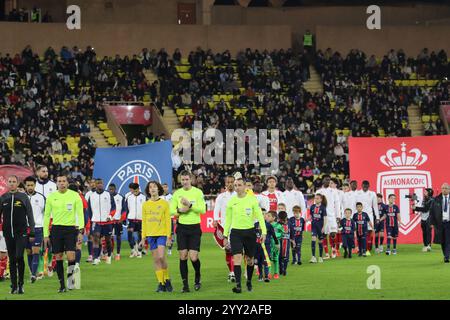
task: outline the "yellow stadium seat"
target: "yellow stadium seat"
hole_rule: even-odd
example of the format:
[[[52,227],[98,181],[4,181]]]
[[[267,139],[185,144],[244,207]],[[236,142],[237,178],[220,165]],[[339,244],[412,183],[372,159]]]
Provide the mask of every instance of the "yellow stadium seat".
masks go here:
[[[211,110],[212,109],[213,109],[215,105],[214,102],[209,101],[208,104]]]
[[[225,101],[230,101],[234,99],[234,96],[231,94],[230,93],[227,97],[227,100]]]
[[[256,112],[258,116],[262,116],[264,113],[264,109],[263,108],[262,108],[255,109]]]
[[[418,86],[422,87],[426,86],[426,80],[417,80]]]
[[[245,88],[241,87],[240,86],[239,90],[242,95],[245,91]]]
[[[410,80],[401,80],[401,86],[409,86],[410,84]]]
[[[223,95],[219,95],[219,99],[222,99],[226,102],[230,101],[228,99],[228,95],[222,94]]]
[[[410,79],[415,80],[413,79],[417,79],[417,74],[413,72],[413,73],[410,74]]]
[[[118,143],[117,139],[114,137],[109,137],[108,140],[107,140],[109,144],[113,145],[117,145]]]
[[[150,100],[150,95],[144,95],[143,100],[145,102],[149,102]]]
[[[101,122],[100,122],[98,126],[102,131],[107,130],[109,129],[107,123]]]
[[[103,133],[105,137],[110,138],[108,137],[112,137],[114,136],[112,131],[110,130],[105,130]]]
[[[401,80],[394,80],[394,84],[397,86],[401,86]]]
[[[422,115],[422,122],[429,122],[431,118],[429,115]]]
[[[189,65],[189,63],[188,58],[181,58],[181,64],[185,65]]]
[[[192,110],[193,109],[187,108],[179,108],[175,110],[177,111],[176,112],[177,116],[183,116],[187,114],[187,115],[191,115],[193,116],[194,114]]]
[[[431,119],[434,123],[435,122],[441,117],[438,115],[431,115]]]
[[[347,129],[344,129],[343,132],[344,136],[348,136],[351,135],[351,130]]]
[[[338,174],[337,176],[339,180],[344,181],[345,177],[345,175],[343,174]]]
[[[176,69],[179,73],[184,73],[189,71],[190,67],[191,66],[185,65],[178,65],[177,64]]]
[[[191,74],[187,72],[182,72],[184,73],[178,73],[178,75],[179,75],[181,79],[188,80],[192,79],[192,75]]]
[[[215,102],[219,102],[220,100],[220,96],[218,95],[213,95],[213,101]]]
[[[309,189],[312,185],[314,183],[310,180],[306,180],[306,183]]]

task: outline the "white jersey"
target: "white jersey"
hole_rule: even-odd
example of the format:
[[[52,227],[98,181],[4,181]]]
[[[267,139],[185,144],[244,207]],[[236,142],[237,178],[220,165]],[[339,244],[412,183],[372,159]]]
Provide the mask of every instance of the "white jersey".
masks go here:
[[[125,202],[125,206],[127,213],[127,219],[134,220],[142,220],[142,207],[146,200],[145,194],[139,193],[137,196],[131,193],[126,199]]]
[[[120,221],[123,210],[123,196],[119,194],[116,194],[112,197],[114,197],[115,204],[116,206],[116,210],[113,220],[118,221]]]
[[[264,211],[268,212],[270,208],[270,204],[269,199],[268,197],[262,194],[255,194],[256,198],[257,198],[258,202],[260,208],[266,210]]]
[[[343,203],[344,193],[343,191],[339,189],[334,189],[337,191],[339,200],[339,213],[338,217],[342,218],[346,217],[344,215],[344,208]]]
[[[34,220],[35,224],[35,228],[42,228],[43,226],[43,222],[45,207],[45,203],[46,199],[43,194],[42,194],[38,192],[33,193],[35,194],[30,194],[26,193],[30,201],[33,213]]]
[[[363,212],[366,212],[369,216],[371,220],[372,222],[373,220],[373,214],[375,213],[376,218],[379,219],[379,213],[377,200],[377,196],[375,192],[368,190],[369,191],[365,192],[362,190],[357,190],[355,193],[355,198],[356,202],[361,202],[363,205]]]
[[[278,190],[276,190],[272,193],[267,190],[261,193],[264,195],[268,197],[269,203],[269,210],[273,211],[278,212],[278,207],[277,209],[278,204],[282,203],[286,204],[285,199],[285,198],[282,192]]]
[[[109,216],[111,222],[115,215],[116,211],[114,198],[109,191],[103,191],[102,193],[94,192],[90,195],[88,202],[88,211],[90,214],[92,222],[101,223],[106,223]]]
[[[219,194],[216,199],[214,207],[214,221],[219,221],[224,228],[225,224],[226,212],[226,207],[228,202],[232,196],[236,195],[235,191],[232,192],[226,191]]]
[[[166,201],[170,203],[171,199],[172,199],[173,195],[169,193],[170,194],[164,195],[161,197],[166,200]]]
[[[350,191],[348,192],[344,192],[343,194],[343,198],[342,202],[343,210],[350,208],[352,211],[352,217],[356,210],[356,195],[354,191]]]
[[[322,188],[317,191],[316,194],[321,194],[325,196],[326,197],[327,205],[326,207],[327,213],[328,218],[340,218],[340,206],[339,195],[337,191],[337,189],[333,189],[329,187],[327,188]]]
[[[49,180],[45,181],[47,182],[43,182],[38,179],[37,178],[36,184],[35,191],[42,194],[46,199],[50,193],[57,191],[57,187],[56,185],[53,181]]]
[[[288,218],[292,217],[293,215],[293,207],[296,206],[300,206],[302,215],[302,217],[306,218],[306,205],[304,197],[302,192],[298,190],[292,189],[291,191],[287,190],[286,189],[283,193],[286,203],[285,201],[286,206],[286,210],[288,214]]]
[[[95,192],[94,188],[93,190],[88,191],[85,195],[84,198],[85,196],[86,201],[89,201],[89,199],[93,192]]]

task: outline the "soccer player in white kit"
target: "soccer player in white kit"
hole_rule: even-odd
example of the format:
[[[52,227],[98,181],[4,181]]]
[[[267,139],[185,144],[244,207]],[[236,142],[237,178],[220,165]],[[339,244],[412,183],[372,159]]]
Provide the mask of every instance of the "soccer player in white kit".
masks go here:
[[[316,194],[320,194],[325,196],[327,201],[326,212],[327,210],[327,220],[326,229],[324,233],[323,245],[326,253],[324,259],[329,259],[330,257],[328,251],[328,235],[330,239],[330,245],[332,248],[332,258],[336,258],[335,240],[338,229],[338,221],[340,218],[340,214],[339,210],[340,206],[339,197],[337,190],[330,187],[330,181],[331,177],[328,175],[323,175],[323,187],[315,192]]]
[[[288,215],[288,219],[294,216],[293,211],[294,206],[299,206],[301,209],[301,217],[306,218],[306,206],[305,199],[302,192],[296,189],[293,179],[290,177],[288,177],[285,183],[285,191],[282,193],[285,199],[286,211]],[[293,260],[295,262],[296,253],[294,249],[294,245],[291,241],[291,249]]]
[[[269,198],[269,210],[277,212],[278,207],[277,209],[279,203],[285,203],[285,199],[283,193],[275,188],[278,181],[276,177],[274,176],[269,176],[266,180],[266,182],[268,189],[265,191],[261,193]]]
[[[226,190],[218,195],[215,202],[214,209],[214,219],[213,224],[214,228],[217,228],[219,224],[223,227],[225,226],[226,207],[230,198],[237,194],[234,190],[234,180],[235,180],[233,176],[227,176],[225,179],[225,186]],[[233,256],[229,248],[225,248],[225,258],[227,266],[229,270],[228,281],[233,283],[235,280],[233,259]]]
[[[337,221],[338,225],[338,231],[336,235],[335,242],[336,256],[339,257],[340,255],[340,245],[342,242],[342,237],[341,233],[339,229],[340,223],[340,219],[344,217],[344,212],[345,208],[343,207],[344,193],[343,191],[339,189],[339,182],[337,178],[332,178],[330,181],[330,186],[331,188],[336,190],[338,194],[339,200],[339,221]]]
[[[361,202],[363,205],[363,212],[366,212],[369,216],[373,226],[374,225],[373,216],[373,212],[375,215],[376,223],[379,221],[380,217],[379,213],[377,200],[377,196],[375,192],[369,190],[370,185],[368,181],[364,180],[362,183],[362,189],[357,191],[355,195],[356,202]],[[372,250],[373,236],[374,234],[373,229],[369,224],[368,228],[367,237],[366,253],[369,257],[371,255],[370,251]]]

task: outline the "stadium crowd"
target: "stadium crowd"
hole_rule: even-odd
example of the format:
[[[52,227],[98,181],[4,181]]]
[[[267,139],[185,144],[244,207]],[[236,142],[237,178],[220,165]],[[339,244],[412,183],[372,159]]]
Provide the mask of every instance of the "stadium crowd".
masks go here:
[[[96,121],[105,117],[100,102],[107,100],[141,101],[147,93],[161,112],[163,104],[176,108],[191,108],[193,116],[185,115],[181,122],[182,127],[190,128],[194,121],[202,121],[203,128],[211,127],[220,129],[253,128],[280,129],[280,173],[279,186],[282,190],[287,176],[293,176],[296,184],[305,192],[313,192],[317,184],[313,181],[322,173],[333,173],[345,180],[348,175],[348,136],[379,136],[381,130],[385,136],[410,136],[407,108],[411,104],[418,104],[424,115],[437,114],[440,100],[448,100],[448,83],[443,81],[432,87],[400,86],[394,84],[394,80],[411,78],[440,79],[449,75],[449,65],[444,51],[430,53],[426,48],[415,58],[407,57],[403,51],[391,51],[379,61],[373,56],[369,57],[359,50],[352,50],[345,58],[330,49],[317,52],[311,63],[305,53],[288,50],[260,51],[247,49],[232,57],[229,51],[216,53],[199,48],[184,59],[178,48],[171,57],[163,48],[159,51],[145,49],[130,58],[121,56],[99,58],[90,45],[86,49],[62,47],[58,53],[50,46],[41,57],[28,46],[19,55],[0,55],[0,88],[1,164],[14,163],[32,166],[43,163],[49,167],[51,177],[64,170],[70,173],[81,183],[92,174],[95,141],[89,135],[89,119]],[[230,165],[195,165],[184,163],[177,170],[190,169],[197,174],[206,194],[218,193],[220,188],[219,178],[235,171]],[[323,79],[323,93],[309,93],[303,86],[310,76],[309,68],[312,63]],[[63,161],[54,161],[50,154],[70,154],[65,138],[69,136],[81,136],[79,143],[79,154]],[[424,125],[426,135],[443,134],[444,130],[440,120],[432,121],[430,116],[430,121]],[[245,163],[241,170],[245,178],[257,179],[256,168],[251,164]],[[167,139],[162,136],[143,135],[130,142],[136,144]],[[154,70],[159,80],[149,84],[143,72],[146,68]],[[181,78],[177,68],[185,64],[189,62],[188,78]],[[234,96],[229,100],[213,101],[213,95],[228,94]],[[8,147],[7,140],[11,135],[14,139],[14,152]],[[235,114],[234,108],[245,109],[244,113]]]

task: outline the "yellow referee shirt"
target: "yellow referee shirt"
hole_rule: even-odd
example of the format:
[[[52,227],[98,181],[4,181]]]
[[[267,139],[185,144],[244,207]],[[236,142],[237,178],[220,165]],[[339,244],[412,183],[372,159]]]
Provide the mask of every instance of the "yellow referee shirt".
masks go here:
[[[150,199],[143,204],[142,211],[142,238],[153,236],[171,236],[171,217],[170,213],[169,204],[166,200],[160,198],[155,201]]]

